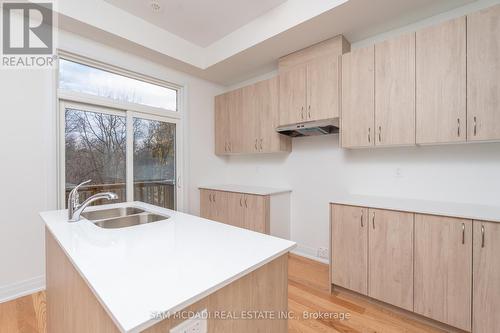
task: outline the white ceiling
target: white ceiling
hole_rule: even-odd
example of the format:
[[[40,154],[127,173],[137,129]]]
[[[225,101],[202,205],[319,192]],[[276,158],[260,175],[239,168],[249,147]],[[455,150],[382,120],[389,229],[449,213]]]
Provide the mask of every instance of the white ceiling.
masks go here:
[[[172,68],[224,85],[232,85],[275,69],[279,58],[290,53],[337,35],[342,34],[352,43],[363,41],[371,43],[371,37],[383,38],[388,31],[409,29],[413,32],[420,27],[448,19],[452,15],[459,16],[500,2],[499,0],[288,0],[271,9],[247,23],[205,47],[196,45],[177,35],[126,11],[118,9],[106,1],[120,1],[118,0],[64,0],[59,3],[59,26],[66,30],[151,60]],[[183,0],[189,3],[197,3],[201,6],[206,0]],[[244,0],[232,0],[239,3],[256,1]]]
[[[286,1],[285,0],[183,0],[104,0],[107,2],[134,15],[201,47],[205,47],[211,44]],[[152,11],[152,3],[159,5],[160,11]]]

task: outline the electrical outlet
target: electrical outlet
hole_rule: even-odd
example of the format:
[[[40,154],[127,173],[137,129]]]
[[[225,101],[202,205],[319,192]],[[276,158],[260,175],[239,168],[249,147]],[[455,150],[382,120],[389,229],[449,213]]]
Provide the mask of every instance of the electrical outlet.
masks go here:
[[[206,309],[200,312],[199,312],[192,318],[186,320],[169,331],[171,333],[207,333],[207,323],[208,313]]]
[[[318,257],[325,259],[329,259],[329,252],[327,248],[324,248],[320,247],[322,248],[318,248]]]

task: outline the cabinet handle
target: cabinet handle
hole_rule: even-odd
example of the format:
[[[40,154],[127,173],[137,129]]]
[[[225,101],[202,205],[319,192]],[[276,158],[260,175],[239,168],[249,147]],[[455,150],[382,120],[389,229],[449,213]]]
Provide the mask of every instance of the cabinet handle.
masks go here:
[[[364,214],[362,209],[361,214],[360,220],[361,224],[362,229],[364,226],[363,220],[363,216]]]
[[[244,206],[242,204],[242,197],[240,197],[239,204],[240,202],[240,207]]]
[[[225,142],[225,148],[224,149],[226,153],[227,151],[227,142]]]
[[[466,224],[462,223],[462,244],[465,244],[465,225]]]
[[[368,131],[368,142],[371,143],[371,128],[369,128]]]
[[[212,198],[212,199],[215,204],[216,200],[216,195],[214,194],[213,193]]]
[[[481,248],[484,248],[485,246],[485,228],[483,224],[481,227],[481,238],[482,236],[481,244]]]
[[[379,142],[381,142],[381,126],[379,126],[379,135],[378,133]]]
[[[263,140],[261,137],[260,142],[260,151],[264,150],[263,149]]]
[[[258,150],[258,139],[255,139],[255,150]]]
[[[311,107],[309,104],[308,109],[308,116],[310,120],[311,117]]]
[[[212,194],[209,194],[209,202],[212,202]]]
[[[473,119],[474,120],[474,124],[473,127],[474,125],[473,133],[475,137],[477,134],[477,118],[475,115]]]
[[[229,151],[230,152],[232,152],[232,146],[231,142],[228,143]]]
[[[246,196],[244,200],[245,208],[248,208],[247,202],[247,198]]]
[[[375,213],[373,213],[372,216],[372,226],[375,231]]]
[[[457,118],[457,136],[460,137],[460,118]]]
[[[302,105],[301,110],[301,119],[304,120],[304,108]]]

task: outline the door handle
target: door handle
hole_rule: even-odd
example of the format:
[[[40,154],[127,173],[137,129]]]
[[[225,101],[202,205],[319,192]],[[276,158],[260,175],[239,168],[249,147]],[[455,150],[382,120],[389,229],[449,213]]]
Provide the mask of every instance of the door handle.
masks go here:
[[[466,224],[462,223],[462,244],[465,244],[465,225]]]
[[[481,239],[482,237],[481,244],[481,248],[484,248],[485,246],[485,228],[483,224],[481,227]]]

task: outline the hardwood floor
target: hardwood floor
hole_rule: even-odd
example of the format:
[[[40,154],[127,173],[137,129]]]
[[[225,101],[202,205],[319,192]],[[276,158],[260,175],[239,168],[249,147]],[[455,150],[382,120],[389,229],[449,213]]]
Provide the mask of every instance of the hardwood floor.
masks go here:
[[[405,332],[409,333],[432,332],[446,332],[409,318],[346,292],[336,292],[329,294],[328,266],[296,255],[289,255],[289,311],[294,312],[294,319],[289,320],[289,333],[388,333]],[[45,292],[40,292],[8,302],[0,304],[0,332],[13,333],[46,333],[45,320]],[[329,317],[317,318],[308,318],[303,315],[329,314]]]

